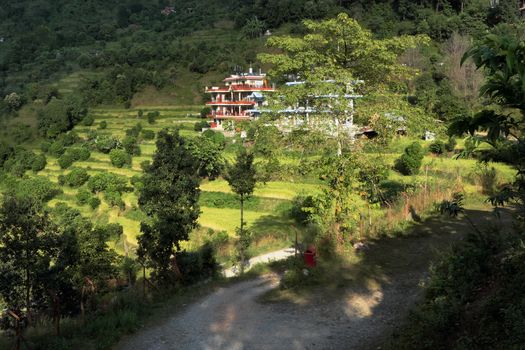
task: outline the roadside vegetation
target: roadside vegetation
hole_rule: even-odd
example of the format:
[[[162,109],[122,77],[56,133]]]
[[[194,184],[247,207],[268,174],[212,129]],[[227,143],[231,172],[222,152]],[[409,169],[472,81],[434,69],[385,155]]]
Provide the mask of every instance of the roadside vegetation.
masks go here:
[[[329,1],[251,2],[188,1],[174,8],[134,1],[118,5],[71,2],[67,4],[41,2],[42,8],[23,2],[0,9],[0,44],[7,47],[0,52],[2,138],[0,142],[0,306],[13,312],[2,316],[0,346],[12,343],[16,327],[26,328],[24,334],[33,349],[109,349],[122,335],[136,331],[167,297],[177,306],[194,292],[205,292],[221,281],[220,269],[238,264],[242,273],[249,257],[287,247],[316,250],[317,268],[309,269],[300,258],[276,265],[283,274],[280,288],[267,297],[273,301],[301,298],[325,284],[344,286],[360,277],[347,272],[359,261],[358,251],[386,239],[398,239],[441,210],[453,215],[465,215],[463,198],[470,208],[494,206],[514,205],[519,225],[522,220],[522,141],[523,96],[521,40],[525,37],[506,3],[490,8],[480,2],[418,2],[336,2]],[[519,344],[524,339],[519,331],[521,308],[516,305],[520,283],[521,232],[494,232],[473,223],[474,232],[432,268],[426,298],[392,342],[401,348],[484,347]],[[225,134],[209,129],[201,108],[203,84],[211,83],[236,66],[256,62],[268,68],[272,80],[280,84],[291,77],[305,81],[298,87],[282,87],[279,98],[270,99],[270,112],[254,122],[232,122]],[[317,126],[287,130],[281,127],[283,107],[304,105],[317,109]],[[351,139],[344,128],[348,115],[349,94],[357,94],[355,122],[376,132]],[[86,11],[100,26],[97,30],[83,22],[60,23],[66,10],[73,14]],[[32,24],[27,38],[15,28],[15,19]],[[234,7],[240,17],[231,18],[226,14]],[[422,141],[429,130],[436,139]],[[261,18],[246,15],[257,8]],[[489,338],[480,338],[479,323]],[[498,304],[498,316],[487,318]],[[472,37],[478,41],[468,52]],[[474,68],[485,68],[486,77]],[[235,42],[229,56],[224,52]]]

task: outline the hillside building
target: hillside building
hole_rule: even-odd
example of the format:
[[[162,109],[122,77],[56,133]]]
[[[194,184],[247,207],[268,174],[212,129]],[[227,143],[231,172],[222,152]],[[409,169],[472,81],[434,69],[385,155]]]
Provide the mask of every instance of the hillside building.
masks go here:
[[[211,111],[208,116],[211,120],[211,127],[222,129],[223,122],[227,120],[251,120],[260,115],[260,108],[267,105],[265,94],[270,93],[275,91],[275,87],[270,85],[265,73],[254,73],[251,67],[248,73],[235,74],[228,77],[223,80],[224,85],[217,87],[206,87],[205,92],[211,94],[211,100],[205,104],[210,107]]]

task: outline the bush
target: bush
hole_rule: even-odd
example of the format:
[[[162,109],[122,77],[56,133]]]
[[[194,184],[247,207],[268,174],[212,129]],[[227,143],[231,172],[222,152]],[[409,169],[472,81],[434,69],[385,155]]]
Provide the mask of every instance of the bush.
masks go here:
[[[197,252],[190,252],[184,251],[177,254],[177,262],[183,277],[183,283],[187,284],[191,284],[207,278],[212,277],[216,274],[218,267],[215,257],[214,250],[210,243],[206,243]]]
[[[430,144],[428,148],[430,152],[436,155],[441,155],[445,153],[446,151],[446,147],[444,143],[442,141],[438,140]]]
[[[153,112],[148,112],[147,117],[147,119],[149,124],[153,124],[157,121],[156,120],[160,115],[161,114],[157,111],[151,111]]]
[[[74,160],[73,156],[69,153],[66,153],[64,154],[58,158],[58,162],[59,166],[63,169],[67,169],[68,168],[73,164]]]
[[[293,198],[292,202],[292,206],[289,213],[290,217],[299,224],[305,225],[312,221],[310,208],[313,208],[315,205],[315,201],[312,195],[307,196],[297,196]]]
[[[40,149],[42,152],[46,153],[48,152],[51,145],[51,142],[47,141],[43,141],[40,145]]]
[[[102,136],[96,139],[96,149],[100,152],[107,154],[112,150],[120,146],[120,141],[117,139],[113,137],[109,136]]]
[[[82,125],[87,126],[92,126],[94,123],[94,117],[90,115],[87,115],[82,121]]]
[[[126,130],[126,135],[128,136],[132,136],[136,138],[139,136],[142,129],[142,125],[141,123],[137,123],[133,128],[129,129]]]
[[[452,152],[454,151],[457,144],[457,142],[455,138],[454,137],[450,137],[445,145],[445,148],[447,152]]]
[[[219,132],[216,132],[210,129],[203,132],[201,136],[211,139],[221,150],[224,149],[226,142],[226,138],[223,133]]]
[[[38,172],[42,170],[46,167],[47,163],[45,155],[41,154],[39,155],[35,155],[32,162],[31,168],[34,172]]]
[[[64,154],[65,150],[65,146],[63,142],[58,140],[57,140],[51,144],[48,149],[48,151],[50,155],[55,157],[59,157]]]
[[[141,168],[144,172],[148,170],[151,164],[151,161],[147,160],[145,160],[141,162],[140,165]]]
[[[132,159],[131,155],[126,152],[125,150],[119,149],[112,149],[109,154],[110,160],[112,165],[121,168],[125,165],[131,165],[131,161]]]
[[[93,197],[89,199],[88,203],[91,208],[94,209],[98,208],[99,205],[100,207],[101,201],[98,197]]]
[[[88,203],[92,197],[91,193],[88,190],[84,189],[80,189],[76,195],[76,203],[79,205],[84,205]]]
[[[102,121],[99,123],[99,127],[97,127],[101,130],[103,130],[107,128],[107,123],[106,121]]]
[[[68,149],[66,153],[70,154],[73,157],[74,161],[85,161],[89,159],[91,155],[89,150],[87,148],[83,147],[75,147],[77,148],[72,148]]]
[[[200,117],[202,118],[206,118],[209,114],[210,116],[210,114],[212,110],[210,107],[205,107],[203,108],[202,108],[200,112]]]
[[[123,139],[122,143],[122,147],[123,145],[125,151],[130,155],[140,156],[141,152],[141,150],[138,144],[137,138],[134,136],[127,136]]]
[[[64,186],[66,183],[66,179],[65,175],[59,175],[57,178],[58,183],[60,186]]]
[[[72,187],[79,187],[86,183],[90,177],[86,170],[81,168],[73,168],[65,177],[65,183]]]
[[[209,128],[210,126],[210,124],[206,121],[199,121],[194,124],[194,131],[201,132],[203,128]]]
[[[414,142],[406,148],[404,152],[401,157],[396,160],[395,165],[395,169],[404,175],[414,175],[418,173],[424,156],[423,150],[421,146],[418,142]]]
[[[127,179],[126,177],[108,172],[99,173],[90,177],[87,183],[87,187],[92,193],[96,193],[106,191],[115,191],[122,192],[127,190]]]
[[[146,140],[153,140],[155,137],[155,132],[152,130],[142,130],[142,137]]]

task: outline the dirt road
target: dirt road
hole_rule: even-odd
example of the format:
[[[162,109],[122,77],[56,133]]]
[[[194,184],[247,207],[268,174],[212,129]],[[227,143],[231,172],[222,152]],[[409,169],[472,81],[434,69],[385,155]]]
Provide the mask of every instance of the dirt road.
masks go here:
[[[376,349],[392,331],[406,316],[408,311],[421,296],[420,281],[424,278],[432,257],[455,240],[460,239],[469,228],[464,220],[450,219],[433,219],[416,226],[412,235],[406,238],[384,239],[371,244],[370,248],[364,252],[359,264],[370,273],[366,283],[350,283],[334,294],[338,296],[327,301],[324,293],[318,293],[305,304],[285,303],[260,303],[257,297],[278,285],[278,275],[262,277],[223,288],[178,312],[161,324],[153,326],[123,340],[116,349],[152,350],[183,349],[336,349]],[[488,213],[480,211],[468,213],[480,223],[489,218]]]

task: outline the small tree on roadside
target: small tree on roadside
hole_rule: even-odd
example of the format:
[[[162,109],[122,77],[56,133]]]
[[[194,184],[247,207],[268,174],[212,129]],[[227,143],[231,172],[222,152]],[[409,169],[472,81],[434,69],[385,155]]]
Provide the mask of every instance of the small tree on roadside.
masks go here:
[[[229,166],[225,177],[229,184],[233,192],[239,196],[240,204],[240,212],[241,216],[240,223],[240,228],[238,231],[239,238],[237,246],[241,268],[241,274],[243,271],[246,258],[246,252],[249,246],[251,240],[249,231],[244,229],[244,223],[243,211],[244,201],[252,195],[256,185],[256,170],[254,164],[254,155],[248,152],[243,148],[237,156],[235,164]]]

